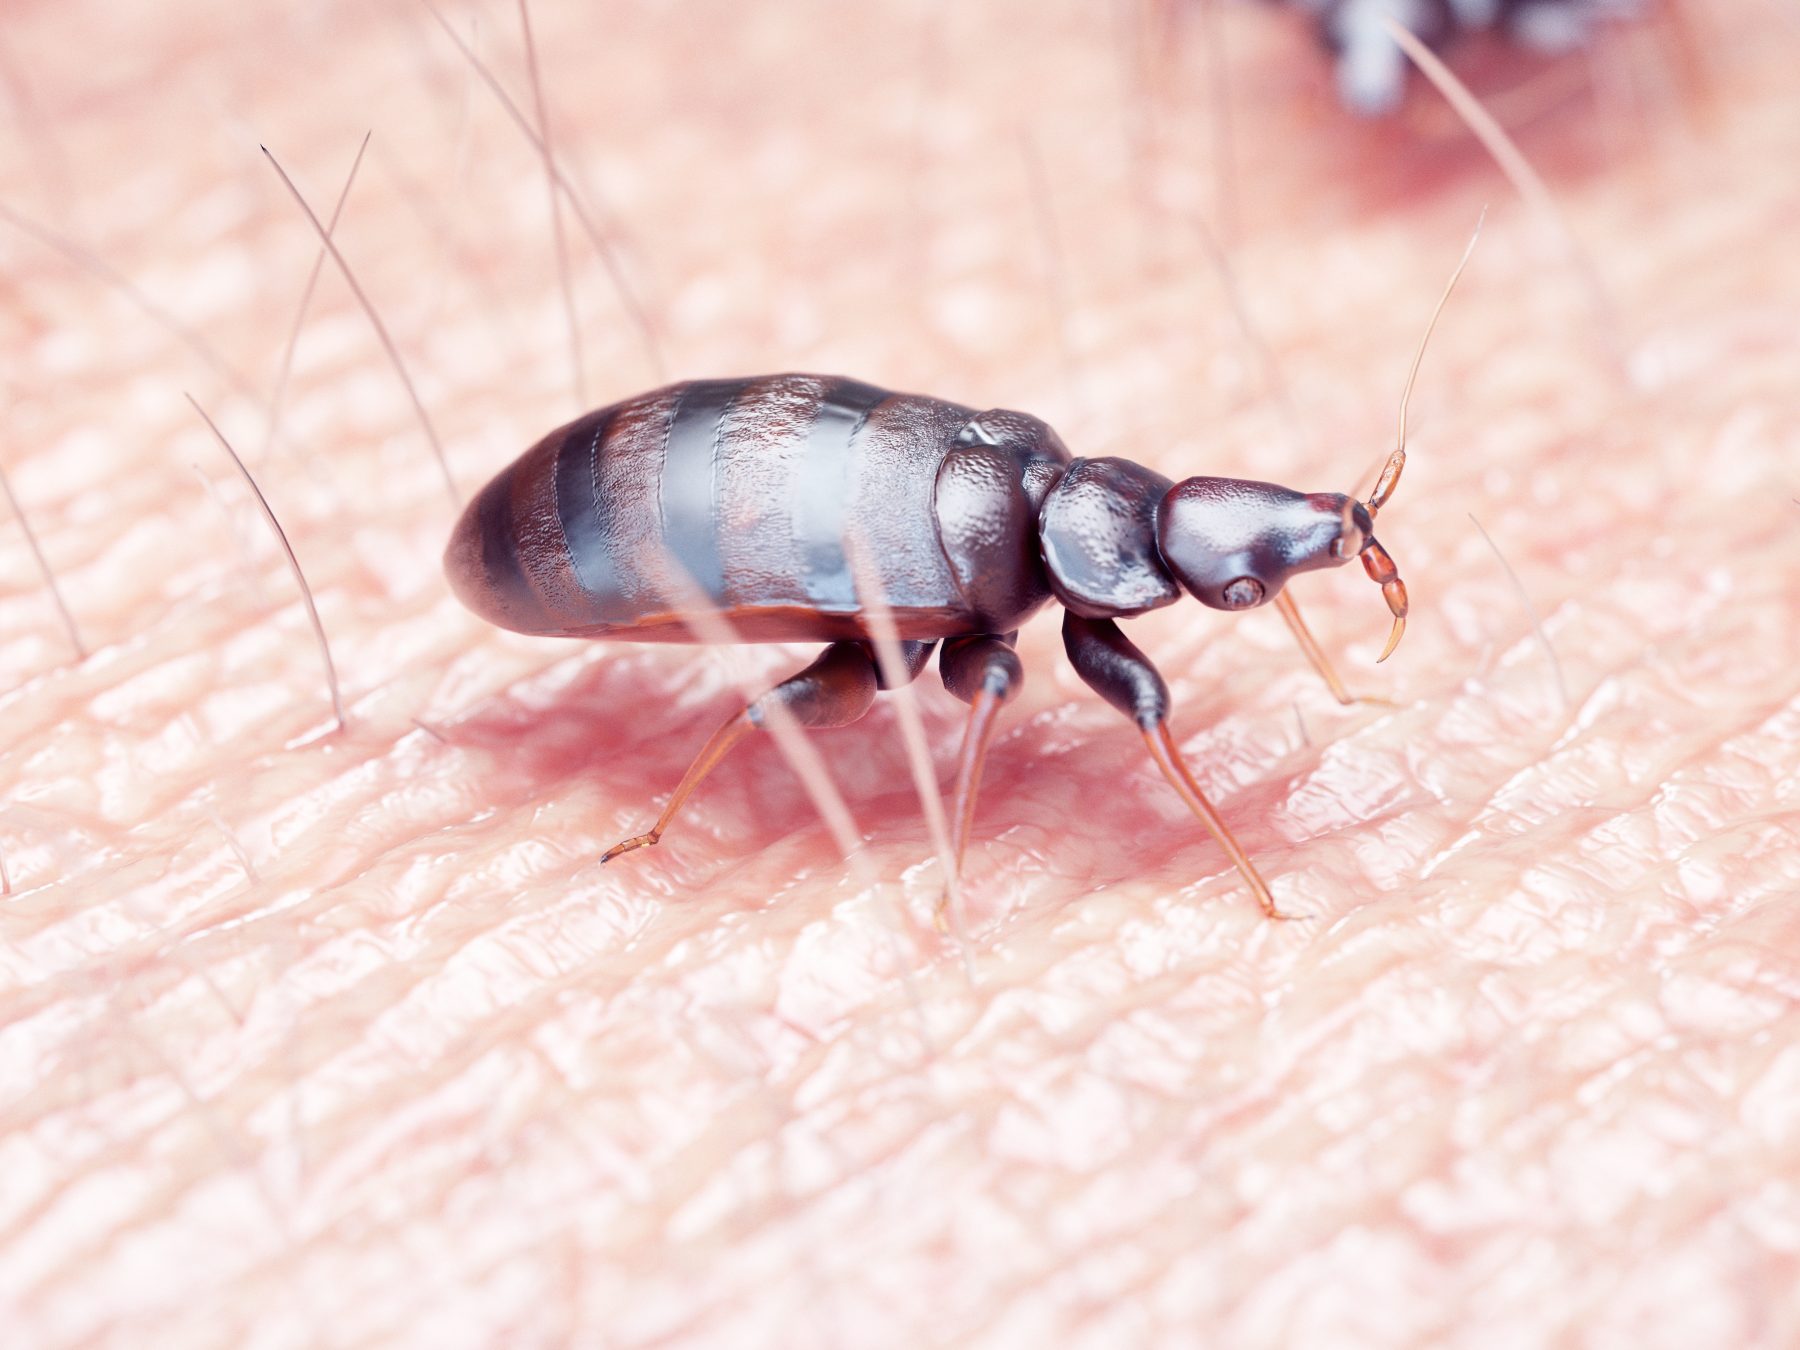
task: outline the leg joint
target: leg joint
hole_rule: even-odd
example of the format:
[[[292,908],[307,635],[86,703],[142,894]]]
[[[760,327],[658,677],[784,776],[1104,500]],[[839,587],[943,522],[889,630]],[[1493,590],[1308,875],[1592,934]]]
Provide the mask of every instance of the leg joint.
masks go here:
[[[870,651],[860,642],[838,642],[829,647],[812,665],[768,691],[750,705],[748,713],[753,725],[764,727],[768,706],[780,704],[796,722],[805,727],[837,727],[858,721],[872,705],[878,686],[876,666]]]
[[[1009,701],[1017,692],[1023,680],[1023,667],[1011,645],[1017,634],[1003,636],[977,635],[957,638],[946,641],[940,661],[940,669],[945,687],[952,695],[965,702],[972,702],[979,693],[986,693],[1002,702]]]

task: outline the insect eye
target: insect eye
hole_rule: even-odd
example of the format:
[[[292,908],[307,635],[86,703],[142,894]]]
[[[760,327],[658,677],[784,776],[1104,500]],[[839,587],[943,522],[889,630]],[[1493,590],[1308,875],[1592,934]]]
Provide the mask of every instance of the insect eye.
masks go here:
[[[1259,603],[1265,594],[1263,584],[1251,577],[1240,577],[1227,584],[1223,589],[1221,595],[1224,606],[1229,609],[1242,609],[1252,607]]]

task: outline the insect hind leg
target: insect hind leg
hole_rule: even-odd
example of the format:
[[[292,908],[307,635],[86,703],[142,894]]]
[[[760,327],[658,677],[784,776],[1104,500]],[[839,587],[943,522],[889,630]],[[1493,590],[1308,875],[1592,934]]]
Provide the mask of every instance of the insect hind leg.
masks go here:
[[[619,842],[601,856],[603,864],[623,854],[656,844],[691,795],[739,742],[754,731],[763,729],[772,705],[779,705],[799,726],[820,728],[848,725],[861,719],[872,705],[879,683],[875,660],[867,645],[859,642],[840,642],[830,645],[816,661],[756,699],[716,731],[693,760],[650,831]]]

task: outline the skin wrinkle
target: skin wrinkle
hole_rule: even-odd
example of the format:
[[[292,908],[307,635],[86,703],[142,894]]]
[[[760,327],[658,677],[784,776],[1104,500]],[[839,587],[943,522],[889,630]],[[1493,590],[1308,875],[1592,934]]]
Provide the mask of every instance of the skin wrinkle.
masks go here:
[[[655,852],[598,871],[598,851],[640,825],[734,696],[700,653],[537,643],[485,629],[448,599],[435,562],[449,526],[439,485],[353,299],[328,271],[301,346],[286,417],[298,446],[267,469],[343,665],[352,731],[321,737],[315,658],[268,549],[247,565],[188,479],[187,386],[241,444],[257,409],[125,303],[25,239],[0,239],[7,463],[95,656],[73,666],[17,530],[0,521],[0,837],[13,887],[0,921],[0,1312],[25,1344],[1192,1344],[1197,1326],[1222,1344],[1787,1344],[1800,1335],[1800,1241],[1781,1188],[1800,1168],[1795,980],[1800,577],[1782,329],[1795,279],[1769,247],[1792,205],[1767,166],[1792,161],[1791,32],[1764,15],[1698,16],[1712,102],[1678,138],[1667,106],[1619,136],[1566,80],[1509,124],[1612,281],[1649,386],[1628,402],[1608,387],[1577,296],[1475,148],[1434,116],[1372,129],[1334,111],[1324,61],[1257,6],[1220,7],[1242,163],[1233,271],[1312,436],[1295,441],[1244,350],[1190,217],[1213,198],[1212,99],[1192,49],[1122,118],[1119,14],[1074,3],[946,12],[922,70],[917,7],[706,6],[681,30],[635,2],[609,9],[603,43],[579,9],[541,0],[532,9],[562,171],[609,185],[678,377],[819,368],[1047,417],[1081,454],[1342,489],[1382,456],[1419,314],[1483,200],[1497,206],[1420,379],[1407,478],[1381,523],[1415,597],[1407,645],[1373,673],[1386,616],[1361,576],[1306,578],[1297,594],[1351,684],[1403,708],[1337,710],[1275,622],[1174,608],[1131,627],[1170,679],[1181,747],[1275,885],[1320,915],[1313,925],[1269,925],[1118,722],[1063,667],[1052,623],[1023,633],[1027,682],[997,736],[966,869],[976,992],[928,918],[941,885],[889,708],[817,740],[857,817],[873,891],[848,870],[772,746],[741,747]],[[359,185],[340,229],[471,489],[561,415],[568,371],[540,156],[424,16],[336,7],[300,18],[185,0],[173,11],[111,13],[107,50],[67,42],[83,11],[31,6],[8,18],[7,54],[77,196],[64,214],[36,140],[0,137],[0,201],[57,222],[251,374],[270,382],[315,242],[253,152],[266,139],[303,182],[329,182],[365,127],[391,173]],[[572,268],[597,403],[637,391],[646,359],[596,257]],[[1052,184],[1067,358],[1055,340],[1018,171],[1019,126]],[[1567,716],[1466,511],[1489,523],[1545,615],[1576,701]],[[919,707],[939,771],[949,776],[963,715],[925,673]],[[693,65],[700,42],[735,55],[677,96],[661,72]],[[488,53],[503,85],[526,87],[517,44]],[[506,5],[446,17],[511,32]],[[787,649],[747,655],[773,679],[801,658]]]

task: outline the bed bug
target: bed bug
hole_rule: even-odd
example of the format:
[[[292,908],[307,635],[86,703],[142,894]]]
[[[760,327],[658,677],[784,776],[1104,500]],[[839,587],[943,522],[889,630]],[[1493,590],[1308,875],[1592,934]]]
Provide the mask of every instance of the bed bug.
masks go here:
[[[1351,112],[1377,116],[1391,111],[1401,102],[1407,61],[1385,26],[1388,20],[1401,24],[1433,48],[1448,48],[1461,39],[1490,31],[1521,47],[1555,54],[1584,47],[1598,22],[1639,12],[1641,0],[1293,0],[1293,7],[1311,16],[1321,44],[1335,56],[1335,79],[1340,100]]]
[[[901,647],[897,673],[910,682],[936,651],[944,687],[970,707],[954,788],[951,864],[960,869],[986,755],[1001,708],[1019,692],[1024,671],[1014,648],[1021,624],[1052,601],[1062,606],[1064,650],[1084,683],[1137,724],[1154,763],[1225,851],[1269,917],[1281,917],[1269,887],[1186,766],[1169,728],[1170,698],[1164,679],[1117,623],[1190,596],[1215,610],[1242,611],[1274,603],[1339,701],[1352,702],[1284,587],[1295,575],[1360,560],[1394,617],[1383,661],[1405,632],[1408,591],[1373,528],[1404,470],[1406,407],[1428,340],[1476,242],[1472,237],[1420,341],[1400,404],[1398,441],[1366,501],[1338,492],[1304,493],[1262,481],[1198,475],[1178,482],[1124,457],[1074,458],[1051,426],[1027,413],[890,391],[852,379],[799,373],[680,382],[608,405],[550,432],[485,486],[464,510],[444,554],[451,589],[480,618],[527,635],[692,643],[705,626],[697,607],[724,619],[739,642],[828,642],[816,661],[751,702],[704,743],[651,829],[611,847],[602,862],[657,843],[699,783],[778,706],[802,727],[829,728],[859,721],[885,684],[859,558],[878,560],[879,604]]]

